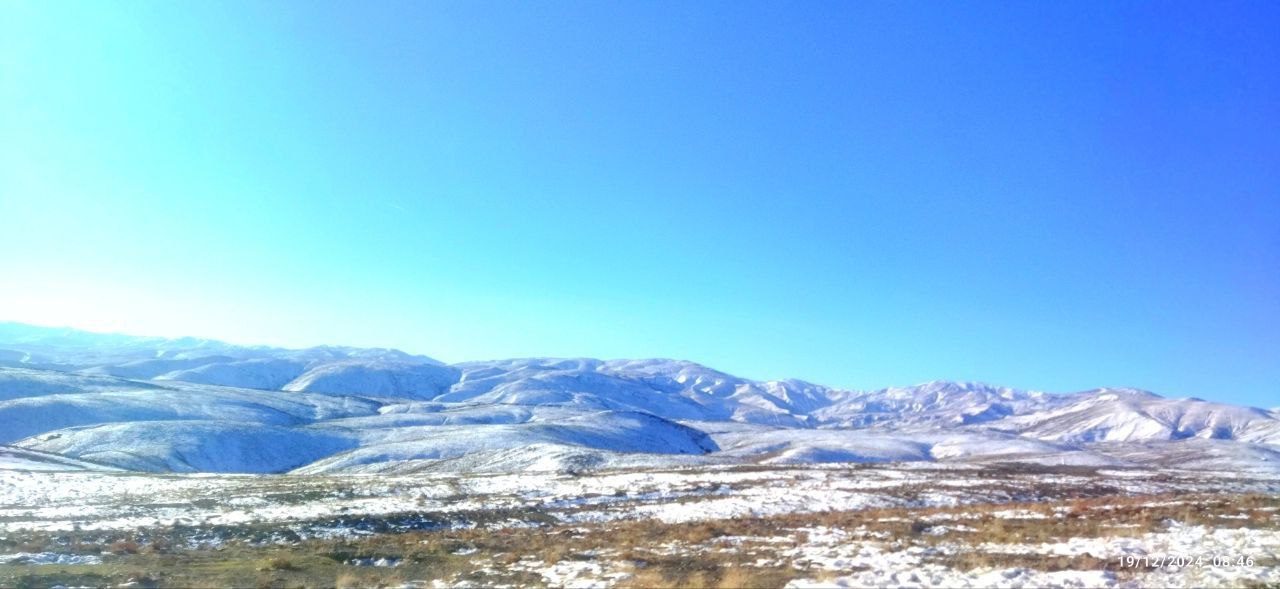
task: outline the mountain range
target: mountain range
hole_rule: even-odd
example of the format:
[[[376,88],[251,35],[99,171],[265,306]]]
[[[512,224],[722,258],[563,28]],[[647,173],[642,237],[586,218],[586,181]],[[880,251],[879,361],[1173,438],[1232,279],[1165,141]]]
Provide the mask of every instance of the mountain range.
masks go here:
[[[6,463],[163,472],[324,473],[394,473],[459,471],[583,470],[661,465],[914,461],[1020,462],[1120,467],[1133,465],[1280,472],[1280,411],[1190,399],[1171,399],[1133,388],[1106,388],[1063,394],[1028,391],[979,383],[939,381],[867,391],[844,390],[798,380],[755,381],[686,361],[529,358],[451,364],[395,350],[323,346],[301,350],[239,346],[211,340],[149,338],[0,322],[0,442]]]

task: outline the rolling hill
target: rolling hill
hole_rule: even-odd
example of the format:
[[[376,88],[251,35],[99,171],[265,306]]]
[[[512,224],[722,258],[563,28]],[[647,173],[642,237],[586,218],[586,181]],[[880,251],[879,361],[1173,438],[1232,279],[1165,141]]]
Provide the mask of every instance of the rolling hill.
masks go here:
[[[9,463],[184,472],[300,473],[543,470],[572,470],[651,464],[870,462],[897,461],[993,461],[1107,465],[1148,464],[1208,469],[1246,469],[1280,473],[1280,415],[1270,410],[1190,399],[1169,399],[1137,389],[1106,388],[1065,394],[1025,391],[979,383],[940,381],[868,391],[841,390],[797,380],[751,381],[687,361],[530,358],[447,364],[394,350],[324,347],[297,350],[239,346],[206,340],[141,338],[0,323],[0,440]]]

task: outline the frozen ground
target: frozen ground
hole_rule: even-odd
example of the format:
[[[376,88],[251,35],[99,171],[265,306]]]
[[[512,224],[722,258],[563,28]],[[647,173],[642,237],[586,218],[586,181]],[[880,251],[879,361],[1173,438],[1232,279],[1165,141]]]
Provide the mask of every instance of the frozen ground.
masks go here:
[[[579,475],[547,473],[464,475],[448,473],[404,475],[181,475],[22,468],[14,458],[0,474],[0,586],[22,580],[79,580],[91,585],[126,582],[141,569],[155,585],[194,583],[175,569],[216,557],[248,565],[224,582],[255,584],[276,578],[323,586],[349,575],[348,582],[413,586],[510,583],[561,586],[684,584],[732,585],[744,570],[767,586],[1234,586],[1280,582],[1280,479],[1245,473],[1075,467],[981,466],[904,463],[875,465],[727,466],[626,470]],[[1125,567],[1122,558],[1200,557],[1200,566],[1154,566],[1150,560]],[[672,562],[702,558],[718,566],[669,570]],[[261,565],[272,554],[288,554],[296,565]],[[447,540],[447,552],[422,548]],[[1211,499],[1217,507],[1191,512]]]
[[[532,586],[1264,586],[1277,584],[1277,537],[1280,486],[1280,412],[1193,399],[1172,399],[1126,387],[1058,394],[946,380],[866,391],[842,390],[793,379],[755,381],[682,360],[515,359],[447,364],[393,350],[323,347],[300,350],[236,346],[208,340],[140,338],[0,323],[0,586]]]
[[[1247,493],[1280,493],[1280,480],[1273,477],[1229,472],[1166,471],[1077,468],[1068,470],[902,464],[880,466],[828,464],[793,467],[706,467],[669,470],[632,470],[587,475],[536,473],[480,475],[436,474],[392,476],[188,475],[82,471],[0,470],[0,532],[137,529],[158,526],[232,526],[248,524],[283,525],[303,534],[330,519],[407,514],[451,514],[506,510],[534,510],[563,522],[595,522],[650,517],[667,522],[884,507],[926,507],[1028,501],[1100,495],[1153,495],[1182,492]]]

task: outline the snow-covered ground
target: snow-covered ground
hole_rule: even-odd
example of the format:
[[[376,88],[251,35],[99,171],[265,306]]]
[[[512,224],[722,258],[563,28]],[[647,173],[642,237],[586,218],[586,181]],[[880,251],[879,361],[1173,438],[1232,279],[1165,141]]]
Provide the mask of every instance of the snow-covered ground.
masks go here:
[[[1273,514],[1256,510],[1234,514],[1248,521],[1139,521],[1143,534],[1111,538],[1085,534],[1047,541],[965,543],[979,523],[955,515],[923,514],[917,533],[841,527],[819,519],[782,525],[772,519],[884,509],[930,510],[950,507],[1158,495],[1232,497],[1280,494],[1280,412],[1192,399],[1168,399],[1138,389],[1110,388],[1058,395],[968,382],[940,382],[855,392],[796,380],[754,381],[681,360],[511,359],[449,365],[394,350],[323,347],[300,350],[236,346],[215,341],[105,335],[0,323],[0,574],[7,568],[110,566],[124,555],[93,552],[88,545],[161,537],[185,551],[241,543],[249,550],[443,530],[607,530],[641,521],[674,528],[707,522],[770,520],[776,547],[760,557],[779,585],[1076,586],[1276,583]],[[553,585],[660,582],[635,565],[587,546],[591,559],[506,559],[498,569]],[[1260,555],[1258,567],[1153,567],[1123,571],[1089,562],[1196,547]],[[404,555],[356,555],[338,559],[354,568],[413,571],[417,561]],[[997,513],[1011,521],[1051,520],[1059,514],[1012,507]],[[481,577],[431,577],[435,583],[481,582]],[[698,584],[729,583],[708,568]],[[954,560],[976,550],[995,563]],[[1069,561],[1023,563],[1030,556]]]
[[[1050,530],[1091,519],[1107,525],[1130,526],[1108,512],[1111,503],[1184,512],[1203,498],[1274,497],[1280,494],[1280,480],[1267,475],[1162,469],[1013,467],[930,463],[832,464],[636,468],[579,474],[540,472],[488,474],[318,475],[165,474],[99,470],[77,462],[51,466],[46,455],[11,451],[0,467],[0,580],[53,566],[96,572],[95,567],[160,566],[145,558],[148,542],[163,541],[166,553],[206,559],[209,550],[254,554],[312,550],[307,542],[373,542],[384,552],[354,552],[334,566],[345,569],[395,570],[406,587],[504,583],[521,574],[518,584],[543,583],[553,586],[649,585],[655,581],[636,569],[636,558],[611,547],[613,525],[691,526],[711,522],[753,526],[750,533],[728,530],[697,540],[652,541],[634,549],[670,560],[714,553],[733,560],[733,568],[755,567],[792,586],[1063,586],[1235,586],[1244,582],[1275,583],[1280,555],[1280,499],[1267,507],[1218,508],[1220,528],[1154,516],[1153,529],[1140,534],[1068,536],[1019,542],[987,537],[992,521],[1044,525]],[[486,531],[475,538],[518,543],[510,534],[597,534],[577,541],[569,558],[532,554],[511,562],[492,548],[450,547],[453,576],[416,580],[412,576],[443,574],[405,554],[387,552],[381,537],[407,535],[406,546],[419,544],[414,534]],[[1122,557],[1182,555],[1250,557],[1257,564],[1116,570]],[[139,556],[105,549],[121,542],[141,542]],[[1070,514],[1082,497],[1093,503],[1088,516]],[[994,556],[994,564],[974,564],[962,559],[969,554]],[[1012,566],[1001,566],[1002,558],[1028,560]]]
[[[25,469],[0,470],[0,532],[31,530],[121,530],[179,525],[301,524],[297,532],[325,519],[415,513],[463,513],[532,508],[563,522],[596,522],[648,518],[671,522],[879,507],[934,506],[1040,500],[1105,494],[1144,495],[1186,492],[1241,493],[1280,493],[1280,479],[1243,473],[1153,470],[1047,472],[906,463],[870,466],[840,464],[764,467],[701,466],[669,470],[633,469],[584,475],[545,473],[474,475],[453,474],[300,476],[280,475],[147,474],[115,471]]]
[[[808,577],[791,581],[786,587],[976,587],[1072,587],[1083,588],[1110,587],[1228,587],[1249,585],[1270,586],[1280,582],[1280,567],[1273,565],[1280,552],[1280,534],[1274,529],[1216,529],[1172,523],[1164,530],[1135,537],[1073,538],[1066,542],[1050,544],[986,544],[976,547],[959,542],[895,549],[892,542],[859,542],[857,536],[830,529],[809,529],[806,544],[787,553],[793,558],[800,558],[831,574],[820,580]],[[933,562],[930,557],[953,555],[966,552],[1068,556],[1087,555],[1113,564],[1111,569],[1045,571],[1027,567],[983,567],[966,571]],[[1180,564],[1117,572],[1126,562],[1149,563],[1152,559],[1177,560]]]

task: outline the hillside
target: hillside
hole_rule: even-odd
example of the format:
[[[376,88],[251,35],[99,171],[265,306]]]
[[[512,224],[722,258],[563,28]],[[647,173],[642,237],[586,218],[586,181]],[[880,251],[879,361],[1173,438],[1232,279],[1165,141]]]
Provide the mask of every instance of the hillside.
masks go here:
[[[413,472],[427,470],[570,470],[638,464],[789,464],[831,462],[990,461],[1094,465],[1170,465],[1199,468],[1280,471],[1280,416],[1275,411],[1190,399],[1167,399],[1142,390],[1105,388],[1059,395],[976,383],[940,381],[868,391],[841,390],[797,380],[753,381],[687,361],[529,358],[449,364],[393,350],[323,347],[300,350],[237,346],[208,340],[140,338],[0,323],[0,443],[61,460],[134,470],[190,472]]]

